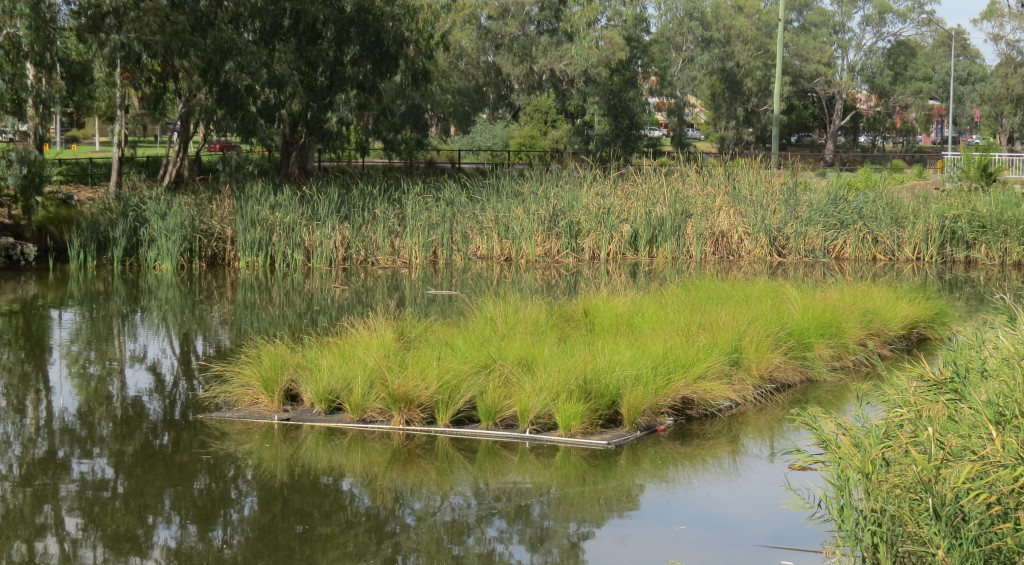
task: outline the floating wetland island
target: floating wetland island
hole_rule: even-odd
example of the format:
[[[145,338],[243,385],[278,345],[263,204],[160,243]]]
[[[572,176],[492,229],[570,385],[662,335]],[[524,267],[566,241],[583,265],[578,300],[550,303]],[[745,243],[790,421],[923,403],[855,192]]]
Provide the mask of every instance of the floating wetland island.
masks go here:
[[[807,382],[835,378],[847,369],[936,337],[949,325],[950,309],[939,297],[919,288],[836,282],[823,287],[768,280],[726,280],[697,277],[644,291],[600,291],[561,301],[505,296],[477,298],[459,296],[464,311],[449,320],[395,314],[352,319],[336,332],[297,339],[259,339],[244,346],[236,356],[213,364],[214,381],[204,396],[227,410],[207,417],[258,420],[439,433],[602,447],[613,446],[680,419],[697,417],[768,397],[772,391]]]

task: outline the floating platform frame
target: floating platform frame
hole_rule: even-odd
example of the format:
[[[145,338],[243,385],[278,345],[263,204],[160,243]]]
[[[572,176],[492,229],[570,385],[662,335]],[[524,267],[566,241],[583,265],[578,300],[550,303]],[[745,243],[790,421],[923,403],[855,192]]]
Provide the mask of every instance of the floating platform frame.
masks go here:
[[[355,421],[345,415],[325,415],[314,413],[313,409],[305,408],[283,412],[273,412],[241,409],[201,414],[196,418],[204,419],[316,426],[365,431],[421,434],[482,439],[486,440],[558,445],[594,449],[611,449],[658,431],[662,431],[674,422],[668,421],[634,432],[629,432],[621,429],[600,431],[586,438],[565,437],[541,433],[530,433],[507,430],[481,429],[475,426],[459,427],[421,426],[397,426],[385,423],[370,423]]]

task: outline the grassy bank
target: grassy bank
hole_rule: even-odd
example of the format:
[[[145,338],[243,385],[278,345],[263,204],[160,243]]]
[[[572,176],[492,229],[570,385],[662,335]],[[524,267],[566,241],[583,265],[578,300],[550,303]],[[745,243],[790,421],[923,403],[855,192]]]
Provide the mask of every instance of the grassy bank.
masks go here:
[[[622,259],[706,260],[723,259],[830,259],[1024,264],[1024,197],[1011,190],[902,193],[887,187],[910,179],[907,175],[871,170],[826,181],[790,173],[773,174],[758,163],[739,162],[692,167],[640,167],[612,173],[595,170],[555,170],[543,172],[405,176],[385,173],[323,179],[303,188],[273,186],[258,182],[191,194],[176,194],[136,187],[93,207],[68,231],[70,261],[82,267],[100,262],[135,263],[146,267],[175,268],[185,265],[224,264],[246,268],[437,263],[455,264],[476,260],[523,262],[596,261]]]
[[[217,364],[207,396],[220,404],[279,410],[291,404],[313,407],[322,412],[343,411],[358,420],[388,420],[397,425],[427,423],[556,430],[565,435],[577,435],[597,428],[642,426],[667,413],[695,413],[729,402],[750,402],[768,385],[797,383],[826,376],[827,372],[869,354],[937,335],[948,313],[936,298],[911,289],[861,285],[835,285],[819,288],[777,282],[694,279],[647,293],[595,293],[573,301],[551,302],[504,297],[466,303],[466,315],[458,321],[445,322],[407,317],[375,317],[354,321],[336,335],[294,342],[262,340],[249,344],[232,360]]]
[[[1024,456],[1020,443],[1024,435],[1024,348],[1024,319],[1018,305],[1009,307],[1006,317],[960,337],[941,353],[942,365],[910,375],[895,375],[889,386],[871,399],[872,406],[850,419],[837,419],[815,412],[801,418],[825,453],[801,455],[801,463],[822,468],[827,488],[807,497],[822,518],[835,524],[837,546],[848,562],[877,564],[930,563],[966,564],[1017,563],[1024,561]]]

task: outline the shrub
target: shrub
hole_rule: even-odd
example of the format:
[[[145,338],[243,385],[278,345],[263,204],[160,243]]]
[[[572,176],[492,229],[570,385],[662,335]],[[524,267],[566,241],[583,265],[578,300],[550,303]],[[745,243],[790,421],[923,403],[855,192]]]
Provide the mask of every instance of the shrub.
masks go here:
[[[897,172],[903,172],[907,168],[907,164],[902,160],[898,159],[894,159],[890,165],[890,170]]]
[[[470,149],[502,150],[508,149],[512,131],[512,125],[506,122],[492,123],[485,120],[479,120],[467,134],[456,137],[453,141],[454,146],[463,150]]]
[[[34,214],[38,198],[42,196],[49,179],[49,173],[45,158],[31,147],[21,144],[14,144],[0,149],[0,197],[9,202],[9,206],[14,205],[18,206],[25,220],[29,220]]]
[[[952,174],[955,183],[968,190],[984,190],[989,188],[998,181],[1004,170],[1002,166],[992,163],[992,147],[986,144],[976,149],[963,148],[961,162],[958,168],[951,167],[950,173]]]
[[[523,111],[520,123],[513,128],[509,147],[514,150],[527,151],[564,151],[570,142],[571,129],[564,117],[558,114],[554,99],[551,95],[533,96]]]
[[[270,178],[273,174],[273,167],[270,160],[264,154],[245,152],[229,152],[222,154],[220,161],[220,176],[223,183],[231,185],[238,185],[264,178]]]

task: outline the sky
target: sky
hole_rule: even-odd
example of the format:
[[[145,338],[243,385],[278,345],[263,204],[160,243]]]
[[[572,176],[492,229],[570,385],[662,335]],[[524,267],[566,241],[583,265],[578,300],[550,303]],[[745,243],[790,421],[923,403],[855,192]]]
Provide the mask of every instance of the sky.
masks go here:
[[[994,65],[997,61],[991,47],[984,41],[984,37],[979,30],[972,25],[970,20],[977,17],[988,4],[988,0],[941,0],[936,9],[936,14],[944,19],[952,26],[961,25],[971,33],[972,41],[981,51],[990,65]]]

